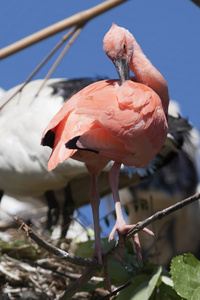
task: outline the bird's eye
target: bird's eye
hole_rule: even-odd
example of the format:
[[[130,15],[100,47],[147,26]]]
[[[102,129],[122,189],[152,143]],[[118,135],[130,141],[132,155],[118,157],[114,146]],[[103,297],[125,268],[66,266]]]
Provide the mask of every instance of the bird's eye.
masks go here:
[[[123,47],[125,53],[126,51],[126,44],[123,44]]]

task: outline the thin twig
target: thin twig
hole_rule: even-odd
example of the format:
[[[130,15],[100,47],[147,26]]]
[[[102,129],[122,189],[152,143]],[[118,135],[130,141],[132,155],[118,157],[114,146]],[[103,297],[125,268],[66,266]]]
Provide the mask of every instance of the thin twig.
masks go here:
[[[130,239],[134,234],[142,230],[142,229],[150,224],[155,221],[161,219],[167,215],[168,215],[182,208],[187,205],[200,199],[200,193],[196,193],[196,194],[177,203],[161,211],[159,211],[153,215],[141,222],[139,222],[126,234],[125,239],[126,240]]]
[[[129,0],[108,0],[96,6],[86,10],[80,12],[70,17],[52,25],[45,28],[18,41],[8,46],[1,49],[0,52],[0,59],[2,59],[17,52],[38,42],[49,37],[69,28],[76,25],[80,25],[87,22],[92,19],[101,14]]]
[[[86,269],[82,276],[78,279],[65,290],[62,294],[55,298],[57,299],[54,300],[70,300],[72,297],[74,295],[81,290],[82,287],[86,285],[91,278],[99,271],[99,269],[93,268],[86,268]]]
[[[19,284],[20,283],[23,281],[21,277],[20,279],[20,276],[17,275],[12,272],[11,272],[7,270],[6,269],[3,264],[2,262],[0,265],[0,273],[4,274],[7,278],[10,278],[8,279],[14,281],[14,282]]]
[[[82,27],[76,27],[76,29],[73,35],[61,53],[58,57],[53,65],[50,69],[42,83],[35,97],[37,97],[39,93],[42,89],[47,80],[48,80],[57,67],[60,62],[63,58],[66,53],[69,49],[70,47],[76,39],[81,32],[82,31]]]
[[[67,34],[65,34],[62,38],[57,44],[49,53],[42,61],[34,70],[28,77],[24,82],[15,92],[1,107],[0,105],[0,110],[11,100],[19,93],[21,92],[26,85],[36,74],[50,58],[67,40],[77,29],[77,27],[73,27]]]
[[[121,291],[129,286],[134,283],[134,280],[131,280],[129,281],[123,285],[116,289],[112,292],[107,295],[100,298],[99,300],[109,300],[111,297],[116,295]]]
[[[88,267],[98,268],[99,266],[96,259],[88,258],[83,258],[75,256],[52,245],[43,239],[38,236],[26,223],[21,220],[16,216],[12,218],[14,219],[14,220],[27,235],[28,236],[36,242],[36,243],[47,251],[57,256],[58,257],[71,263],[77,265]]]

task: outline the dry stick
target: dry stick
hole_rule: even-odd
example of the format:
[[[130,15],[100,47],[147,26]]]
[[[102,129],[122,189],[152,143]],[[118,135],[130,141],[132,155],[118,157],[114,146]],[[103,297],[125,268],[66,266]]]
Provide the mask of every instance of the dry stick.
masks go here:
[[[134,283],[134,280],[131,280],[129,281],[112,292],[107,295],[100,298],[99,300],[107,300],[111,298],[113,296],[114,296],[121,291],[129,286]]]
[[[96,259],[90,258],[86,258],[78,257],[74,255],[60,249],[52,245],[43,239],[38,236],[25,222],[21,220],[16,216],[12,218],[14,219],[14,220],[26,234],[40,246],[46,250],[47,251],[55,255],[60,258],[69,262],[76,265],[80,265],[80,266],[97,268],[100,266],[99,265]]]
[[[191,203],[200,199],[200,193],[196,193],[196,194],[173,205],[163,210],[156,213],[150,217],[141,222],[137,223],[125,236],[125,240],[126,240],[130,239],[133,235],[140,231],[145,227],[156,220],[161,219],[165,216]],[[91,269],[87,268],[87,272],[83,272],[85,273],[76,281],[67,288],[61,295],[56,298],[56,300],[70,300],[73,295],[81,290],[82,287],[95,275],[98,270],[93,269],[92,267]],[[109,260],[118,249],[118,242],[116,242],[116,243],[103,257],[103,263],[104,263]]]
[[[96,268],[87,268],[87,272],[84,272],[82,276],[72,284],[60,295],[55,298],[55,300],[71,300],[72,296],[74,295],[81,290],[81,289],[96,273],[100,270]],[[84,274],[84,278],[82,277]]]
[[[129,0],[108,0],[96,6],[86,10],[80,12],[70,17],[50,26],[43,29],[20,40],[8,46],[1,49],[0,52],[0,59],[2,59],[21,50],[38,42],[55,34],[56,34],[73,26],[82,24],[111,9]]]
[[[200,193],[196,193],[196,194],[181,201],[161,211],[159,211],[153,215],[141,222],[138,222],[126,235],[125,240],[127,240],[131,238],[134,234],[142,230],[142,229],[150,224],[155,221],[161,219],[167,215],[176,211],[191,203],[192,203],[200,199]]]
[[[47,80],[48,80],[57,67],[60,62],[63,58],[66,53],[69,49],[70,47],[76,39],[81,32],[83,27],[85,24],[83,26],[79,27],[77,27],[73,35],[61,53],[58,57],[53,65],[50,69],[42,83],[38,91],[35,96],[36,97],[37,97],[39,93],[42,89]]]
[[[35,69],[28,77],[24,82],[8,100],[1,106],[0,105],[0,110],[14,97],[20,92],[22,91],[25,86],[35,75],[49,59],[63,44],[63,43],[67,41],[67,40],[77,29],[77,27],[73,27],[68,33],[63,36],[61,40],[49,53]]]

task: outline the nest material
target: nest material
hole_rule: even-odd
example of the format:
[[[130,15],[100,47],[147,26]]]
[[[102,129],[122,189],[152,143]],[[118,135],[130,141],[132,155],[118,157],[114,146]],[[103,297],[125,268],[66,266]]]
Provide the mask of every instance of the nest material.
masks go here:
[[[3,232],[0,237],[0,300],[12,300],[16,299],[31,300],[46,300],[55,299],[70,285],[77,279],[79,278],[83,268],[71,264],[56,257],[42,249],[21,231],[16,227],[13,222],[4,223],[0,223],[0,227]],[[105,295],[106,291],[102,289],[97,289],[91,292],[81,292],[76,294],[72,299],[98,299],[104,295]],[[44,232],[41,228],[46,226],[41,226],[41,223],[36,220],[33,224],[33,228],[43,236]],[[59,240],[59,246],[66,247],[65,249],[70,248],[70,240]],[[101,277],[95,277],[91,283],[97,283],[104,279]],[[50,242],[58,245],[57,241],[52,241]]]

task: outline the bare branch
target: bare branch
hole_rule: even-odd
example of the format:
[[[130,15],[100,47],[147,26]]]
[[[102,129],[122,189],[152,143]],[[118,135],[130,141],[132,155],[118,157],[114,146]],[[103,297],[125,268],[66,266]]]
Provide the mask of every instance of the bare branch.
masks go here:
[[[87,10],[82,11],[70,17],[50,26],[43,29],[20,40],[8,46],[1,49],[0,52],[0,59],[2,59],[21,50],[34,44],[40,41],[58,33],[71,27],[77,25],[81,25],[85,23],[99,15],[125,2],[129,0],[108,0],[98,5]]]
[[[14,97],[20,92],[21,92],[26,85],[36,74],[50,58],[67,40],[77,29],[77,27],[73,27],[67,34],[65,34],[61,40],[49,53],[35,69],[28,77],[24,82],[15,92],[7,101],[0,106],[0,110]]]
[[[83,273],[81,277],[68,287],[62,294],[55,298],[57,299],[54,300],[70,300],[72,297],[74,295],[81,290],[82,287],[86,285],[91,278],[99,271],[99,269],[93,268],[86,268],[85,272]]]
[[[117,295],[117,293],[118,293],[129,286],[135,282],[132,280],[131,280],[129,281],[112,292],[107,295],[100,298],[99,300],[108,300],[113,296]]]
[[[161,219],[167,215],[168,215],[178,210],[187,205],[200,199],[200,193],[196,193],[196,194],[177,203],[161,211],[159,211],[153,215],[141,222],[138,222],[135,226],[135,227],[130,230],[126,235],[125,240],[127,240],[131,238],[134,234],[142,230],[142,229],[150,224],[155,221]]]
[[[38,236],[26,223],[21,220],[16,216],[12,218],[14,219],[14,220],[27,235],[28,236],[36,242],[36,243],[47,251],[73,264],[88,267],[95,268],[95,269],[99,268],[99,265],[96,259],[90,258],[83,258],[75,256],[52,245],[43,239]]]
[[[47,80],[48,80],[57,67],[60,62],[63,58],[66,53],[69,49],[70,47],[82,31],[82,27],[77,27],[73,35],[61,53],[58,57],[53,65],[47,74],[45,78],[36,95],[34,96],[37,97],[39,93],[42,89]]]

